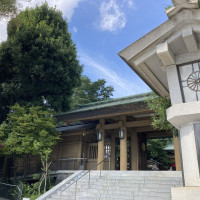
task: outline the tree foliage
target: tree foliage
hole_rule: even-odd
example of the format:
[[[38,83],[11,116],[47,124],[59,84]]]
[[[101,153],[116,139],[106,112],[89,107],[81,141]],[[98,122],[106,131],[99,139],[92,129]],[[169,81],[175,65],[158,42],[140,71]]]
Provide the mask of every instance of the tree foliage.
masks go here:
[[[18,104],[16,104],[10,108],[11,111],[8,115],[7,119],[0,126],[0,141],[4,144],[4,148],[0,150],[0,154],[5,155],[9,155],[13,157],[14,163],[14,176],[16,176],[16,170],[15,165],[16,157],[20,155],[40,155],[42,166],[43,174],[40,181],[39,186],[39,194],[40,192],[40,187],[44,181],[44,193],[46,190],[46,184],[48,173],[48,169],[51,163],[49,161],[50,155],[52,151],[52,146],[56,144],[60,139],[60,134],[56,130],[57,123],[54,117],[53,118],[53,113],[49,110],[45,110],[38,106],[36,107],[22,107]]]
[[[0,45],[0,104],[2,112],[7,113],[6,107],[18,102],[21,106],[31,102],[34,105],[41,105],[46,101],[46,105],[52,108],[56,111],[66,111],[69,107],[69,102],[74,88],[78,86],[80,82],[80,76],[82,69],[77,58],[76,48],[71,38],[71,35],[68,31],[67,22],[62,18],[62,13],[54,8],[49,8],[46,3],[41,6],[38,6],[34,9],[27,9],[8,22],[8,39]]]
[[[31,0],[0,0],[0,19],[11,19],[9,18],[13,17],[22,10],[23,6],[23,4],[24,2],[28,3],[26,2],[31,2]]]
[[[167,145],[167,141],[168,143],[169,139],[149,139],[147,142],[147,158],[148,160],[152,159],[160,163],[161,163],[160,168],[161,169],[168,170],[171,163],[171,162],[167,153],[164,149]]]
[[[16,0],[1,0],[0,3],[0,18],[4,17],[8,17],[16,13],[17,9]]]
[[[0,126],[0,139],[4,145],[4,148],[1,149],[0,152],[6,155],[20,155],[29,153],[33,155],[39,154],[42,155],[50,154],[48,153],[51,152],[51,146],[55,145],[60,138],[59,135],[60,135],[56,130],[57,123],[54,117],[52,112],[48,110],[43,110],[40,106],[34,107],[22,107],[18,104],[11,107],[11,111],[8,115],[7,119]]]
[[[81,79],[81,85],[74,90],[74,94],[72,97],[72,108],[76,108],[79,106],[77,105],[85,104],[93,102],[96,102],[108,99],[113,95],[112,93],[114,90],[113,86],[105,86],[106,82],[104,79],[98,79],[98,80],[93,82],[86,76],[82,76]]]
[[[153,119],[152,126],[156,129],[162,130],[166,130],[167,132],[172,134],[177,135],[177,131],[175,127],[167,121],[166,109],[170,107],[171,105],[170,99],[169,101],[168,99],[155,95],[157,94],[153,94],[147,98],[146,101],[150,110],[151,110],[154,112],[152,118]]]

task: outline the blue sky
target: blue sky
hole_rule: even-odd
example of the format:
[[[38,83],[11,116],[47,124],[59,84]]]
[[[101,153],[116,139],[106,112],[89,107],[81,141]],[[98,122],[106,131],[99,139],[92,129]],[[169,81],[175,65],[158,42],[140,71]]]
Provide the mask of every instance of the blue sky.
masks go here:
[[[84,65],[84,69],[83,74],[88,76],[93,81],[103,77],[107,81],[107,85],[111,85],[114,86],[115,90],[112,97],[121,97],[150,91],[149,87],[131,70],[117,54],[120,51],[141,37],[167,20],[167,16],[164,12],[165,8],[172,1],[168,0],[47,0],[50,6],[55,6],[63,12],[63,16],[68,19],[69,30],[72,34],[72,39],[76,45],[80,63]],[[0,40],[6,40],[6,24],[2,22],[0,24]],[[34,6],[38,3],[43,1],[40,0],[34,0],[30,3],[19,0],[24,8],[28,6]]]

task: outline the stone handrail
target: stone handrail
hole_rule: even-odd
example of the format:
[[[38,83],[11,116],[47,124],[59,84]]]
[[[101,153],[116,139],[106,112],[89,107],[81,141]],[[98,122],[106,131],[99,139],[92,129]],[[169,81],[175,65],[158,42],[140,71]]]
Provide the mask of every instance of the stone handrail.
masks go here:
[[[79,174],[83,171],[81,170],[78,171],[74,173],[74,174],[70,176],[66,179],[61,182],[51,189],[44,194],[42,195],[38,198],[35,200],[46,200],[46,199],[51,197],[52,195],[57,193],[58,189],[59,191],[63,186],[67,186],[65,185],[70,182],[79,176]]]

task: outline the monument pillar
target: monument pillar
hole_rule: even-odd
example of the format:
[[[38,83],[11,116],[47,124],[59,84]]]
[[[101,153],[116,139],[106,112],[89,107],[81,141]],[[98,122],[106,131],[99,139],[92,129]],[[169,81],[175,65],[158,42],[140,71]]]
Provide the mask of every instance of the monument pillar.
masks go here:
[[[180,148],[182,163],[182,170],[185,187],[177,188],[172,188],[172,200],[200,200],[200,114],[200,36],[200,8],[199,0],[172,0],[173,4],[165,11],[169,19],[164,23],[147,34],[118,53],[120,57],[158,94],[158,95],[171,100],[171,107],[167,109],[167,119],[172,125],[178,129],[180,144]]]
[[[172,106],[167,109],[167,120],[174,126],[179,130],[180,146],[181,146],[182,162],[184,178],[185,187],[179,188],[172,188],[172,200],[198,200],[200,197],[200,101],[200,61],[178,65],[175,64],[175,57],[168,45],[166,42],[157,46],[157,54],[162,61],[165,66],[170,94],[171,102]]]

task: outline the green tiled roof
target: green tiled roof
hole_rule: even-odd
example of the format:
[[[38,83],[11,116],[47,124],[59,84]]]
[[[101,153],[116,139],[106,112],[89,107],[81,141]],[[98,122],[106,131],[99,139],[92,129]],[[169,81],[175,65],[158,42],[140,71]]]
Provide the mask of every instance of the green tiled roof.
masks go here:
[[[132,103],[140,102],[144,102],[146,98],[152,94],[152,92],[148,92],[150,93],[146,93],[135,95],[119,98],[113,98],[111,99],[98,102],[86,104],[84,105],[80,105],[78,109],[73,110],[63,113],[57,114],[59,115],[75,113],[86,111],[95,110],[108,107],[116,106],[120,105],[124,105]]]

